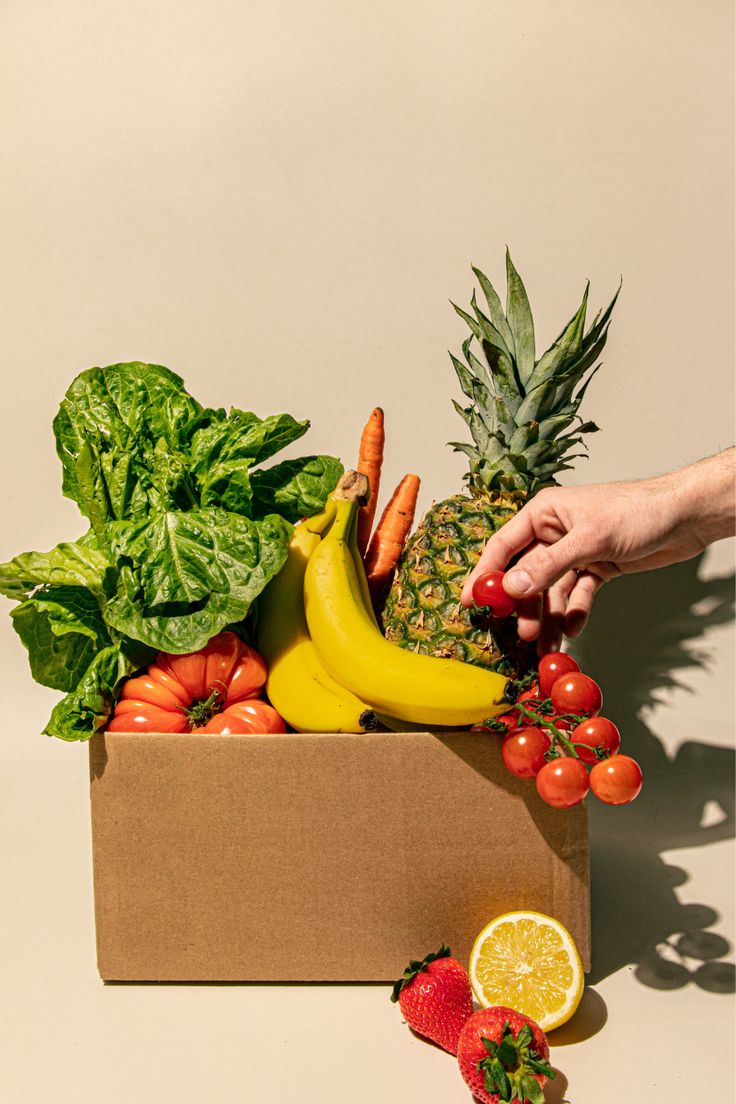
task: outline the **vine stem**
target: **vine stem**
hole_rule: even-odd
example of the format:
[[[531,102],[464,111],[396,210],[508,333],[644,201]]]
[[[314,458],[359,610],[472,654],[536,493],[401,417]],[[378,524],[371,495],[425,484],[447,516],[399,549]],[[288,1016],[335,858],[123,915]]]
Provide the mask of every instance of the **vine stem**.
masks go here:
[[[512,707],[520,716],[528,719],[537,726],[547,731],[551,739],[551,745],[547,754],[553,758],[560,757],[556,754],[558,743],[564,747],[569,757],[580,758],[576,749],[578,745],[563,734],[553,721],[547,719],[549,715],[530,707],[529,703],[538,704],[541,710],[548,703],[549,699],[543,702],[542,699],[527,699],[527,702],[517,702]],[[577,725],[587,718],[583,715],[569,713],[557,715],[556,720],[571,720]]]

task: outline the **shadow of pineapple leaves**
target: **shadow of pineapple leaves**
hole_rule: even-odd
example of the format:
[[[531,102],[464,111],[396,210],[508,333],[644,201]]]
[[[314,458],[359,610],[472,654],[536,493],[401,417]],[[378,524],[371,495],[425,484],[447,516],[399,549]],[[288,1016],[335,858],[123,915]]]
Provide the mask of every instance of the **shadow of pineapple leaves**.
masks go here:
[[[682,904],[674,890],[688,880],[687,872],[663,860],[662,852],[711,844],[734,836],[734,749],[710,745],[694,740],[683,743],[672,759],[642,716],[668,690],[688,687],[680,672],[709,666],[710,656],[702,641],[708,631],[733,619],[734,576],[703,579],[701,557],[659,571],[620,578],[600,591],[589,627],[572,650],[584,669],[600,681],[613,718],[622,732],[623,751],[640,761],[646,780],[641,795],[630,807],[611,808],[590,800],[591,868],[593,921],[593,966],[589,980],[593,984],[624,966],[634,965],[638,981],[660,990],[678,989],[691,982],[710,992],[734,992],[734,967],[720,960],[730,949],[727,939],[709,929],[720,917],[708,904]]]

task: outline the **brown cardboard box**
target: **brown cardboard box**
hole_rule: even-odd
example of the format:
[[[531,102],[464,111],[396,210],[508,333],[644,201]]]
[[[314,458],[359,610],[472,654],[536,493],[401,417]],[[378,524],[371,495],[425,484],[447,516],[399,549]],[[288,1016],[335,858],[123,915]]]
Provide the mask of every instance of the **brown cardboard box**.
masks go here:
[[[422,956],[445,942],[465,961],[477,932],[492,918],[507,910],[530,908],[556,916],[572,931],[587,969],[590,955],[587,816],[583,807],[561,812],[542,804],[533,785],[516,780],[504,770],[496,736],[453,732],[355,735],[98,735],[90,747],[95,902],[99,972],[105,980],[394,980],[412,957]]]

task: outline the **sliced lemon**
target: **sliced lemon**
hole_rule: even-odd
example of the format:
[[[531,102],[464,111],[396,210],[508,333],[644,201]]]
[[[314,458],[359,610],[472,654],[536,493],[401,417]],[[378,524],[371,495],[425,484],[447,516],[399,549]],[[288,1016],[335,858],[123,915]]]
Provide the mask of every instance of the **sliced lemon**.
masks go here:
[[[516,911],[499,916],[488,924],[477,937],[471,953],[469,971],[473,992],[481,1006],[503,1005],[529,1016],[547,1031],[562,1025],[573,1015],[582,997],[584,982],[582,964],[572,937],[563,925],[551,917],[531,911]]]

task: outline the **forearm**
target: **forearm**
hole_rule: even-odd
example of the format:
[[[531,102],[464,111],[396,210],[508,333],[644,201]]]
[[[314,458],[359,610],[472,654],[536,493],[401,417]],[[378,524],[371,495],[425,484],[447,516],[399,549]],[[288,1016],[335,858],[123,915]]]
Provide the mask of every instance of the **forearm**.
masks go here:
[[[720,539],[734,535],[736,531],[736,450],[731,448],[674,472],[663,478],[669,481],[682,525],[689,527],[692,535],[703,548]]]

